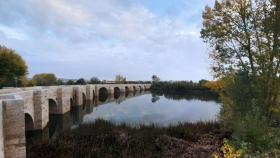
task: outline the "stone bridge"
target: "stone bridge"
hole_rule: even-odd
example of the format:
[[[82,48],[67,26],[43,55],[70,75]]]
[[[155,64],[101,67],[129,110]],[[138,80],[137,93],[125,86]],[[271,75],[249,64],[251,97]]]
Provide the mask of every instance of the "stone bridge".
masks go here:
[[[0,89],[0,158],[22,158],[26,157],[26,145],[25,131],[32,130],[42,130],[49,124],[49,114],[64,114],[70,111],[73,106],[83,106],[87,103],[94,103],[95,98],[102,94],[110,95],[110,96],[121,93],[132,91],[144,91],[150,88],[151,84],[97,84],[93,85],[84,85],[62,86],[38,87],[17,88],[5,89]]]

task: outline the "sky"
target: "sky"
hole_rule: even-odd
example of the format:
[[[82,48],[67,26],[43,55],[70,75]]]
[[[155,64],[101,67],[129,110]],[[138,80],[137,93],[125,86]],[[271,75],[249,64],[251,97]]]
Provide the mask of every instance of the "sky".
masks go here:
[[[129,80],[151,80],[151,76],[155,74],[163,80],[190,80],[197,81],[201,79],[212,79],[210,71],[210,61],[209,57],[210,48],[204,43],[200,37],[200,31],[202,27],[202,11],[206,5],[213,6],[214,0],[0,0],[0,44],[13,49],[22,56],[28,66],[29,78],[38,73],[53,73],[60,78],[74,79],[82,77],[88,79],[95,76],[102,80],[113,80],[117,74],[121,74]]]

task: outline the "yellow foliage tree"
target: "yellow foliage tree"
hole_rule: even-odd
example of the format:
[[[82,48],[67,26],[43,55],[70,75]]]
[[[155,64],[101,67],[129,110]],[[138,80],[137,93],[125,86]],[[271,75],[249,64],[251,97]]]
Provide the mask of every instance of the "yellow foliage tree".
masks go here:
[[[0,88],[4,87],[8,87],[25,86],[27,82],[27,77],[26,79],[27,71],[27,66],[25,62],[15,51],[0,45]]]

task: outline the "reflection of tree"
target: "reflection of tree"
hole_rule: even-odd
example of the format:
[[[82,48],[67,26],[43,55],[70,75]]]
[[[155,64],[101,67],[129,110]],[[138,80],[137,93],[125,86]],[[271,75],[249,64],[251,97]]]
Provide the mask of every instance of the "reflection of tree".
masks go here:
[[[189,100],[194,100],[211,101],[219,101],[218,95],[215,93],[203,91],[191,91],[187,93],[168,93],[156,92],[152,92],[152,96],[162,96],[162,94],[165,98],[175,100],[184,100],[182,99]]]
[[[154,103],[160,100],[160,97],[158,95],[154,94],[152,94],[152,97],[151,102]]]

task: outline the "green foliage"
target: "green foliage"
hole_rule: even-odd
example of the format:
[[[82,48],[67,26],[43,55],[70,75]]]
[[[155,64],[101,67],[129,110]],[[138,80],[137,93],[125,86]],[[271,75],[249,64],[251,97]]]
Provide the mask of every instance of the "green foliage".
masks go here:
[[[91,84],[98,84],[102,82],[96,77],[92,77],[89,82]]]
[[[220,95],[224,104],[221,113],[221,117],[226,125],[234,130],[234,135],[233,139],[237,146],[246,144],[247,152],[253,153],[262,153],[279,147],[279,137],[275,131],[276,129],[271,124],[275,118],[273,112],[280,111],[279,93],[280,91],[280,31],[280,0],[274,0],[269,1],[257,0],[253,1],[247,0],[216,0],[213,9],[207,6],[203,14],[203,28],[201,31],[201,36],[205,42],[209,44],[213,49],[210,55],[213,61],[212,69],[216,78],[224,80],[223,88]]]
[[[66,84],[62,81],[64,80],[58,79],[57,78],[56,85],[63,85]]]
[[[25,84],[27,81],[26,77],[27,73],[27,67],[25,61],[13,50],[12,50],[0,45],[0,88],[5,87],[25,86]]]
[[[50,73],[40,73],[42,74],[37,74],[32,77],[32,82],[34,86],[49,86],[56,85],[57,81],[57,79],[55,75]]]
[[[65,83],[68,85],[75,85],[75,82],[73,80],[69,80]]]
[[[241,72],[237,74],[229,76],[226,80],[226,85],[225,83],[223,94],[221,94],[223,103],[223,107],[221,111],[221,116],[222,120],[228,128],[233,129],[233,136],[231,141],[239,148],[243,148],[248,154],[264,153],[273,149],[279,148],[279,142],[280,138],[277,132],[278,129],[271,126],[271,121],[269,116],[263,103],[262,99],[258,99],[264,94],[259,90],[259,87],[254,84],[250,75]]]
[[[280,76],[280,28],[280,5],[279,0],[266,1],[258,0],[254,1],[242,0],[234,0],[230,1],[226,0],[216,0],[214,8],[206,7],[203,16],[203,28],[201,31],[201,36],[213,49],[210,55],[213,61],[213,71],[216,77],[222,77],[242,71],[247,73],[251,77],[250,86],[258,86],[258,90],[263,92],[263,94],[258,96],[259,101],[268,111],[276,108],[280,108],[280,104],[277,103],[280,86],[279,82]]]
[[[269,76],[279,74],[278,65],[280,61],[279,50],[280,45],[279,41],[280,31],[280,15],[279,11],[280,5],[279,0],[273,0],[269,1],[257,0],[253,1],[249,0],[216,0],[213,9],[207,6],[203,14],[203,28],[201,31],[201,36],[213,49],[211,56],[214,62],[213,69],[217,76],[222,75],[228,72],[239,70],[246,71],[254,75],[263,74]]]
[[[196,82],[188,81],[177,81],[171,82],[163,81],[161,82],[153,82],[151,86],[151,90],[157,91],[168,92],[185,92],[189,91],[204,90],[210,91],[210,89],[205,86],[204,87],[204,82],[194,83]]]
[[[85,79],[81,78],[77,80],[76,83],[78,85],[86,85],[87,84]]]

